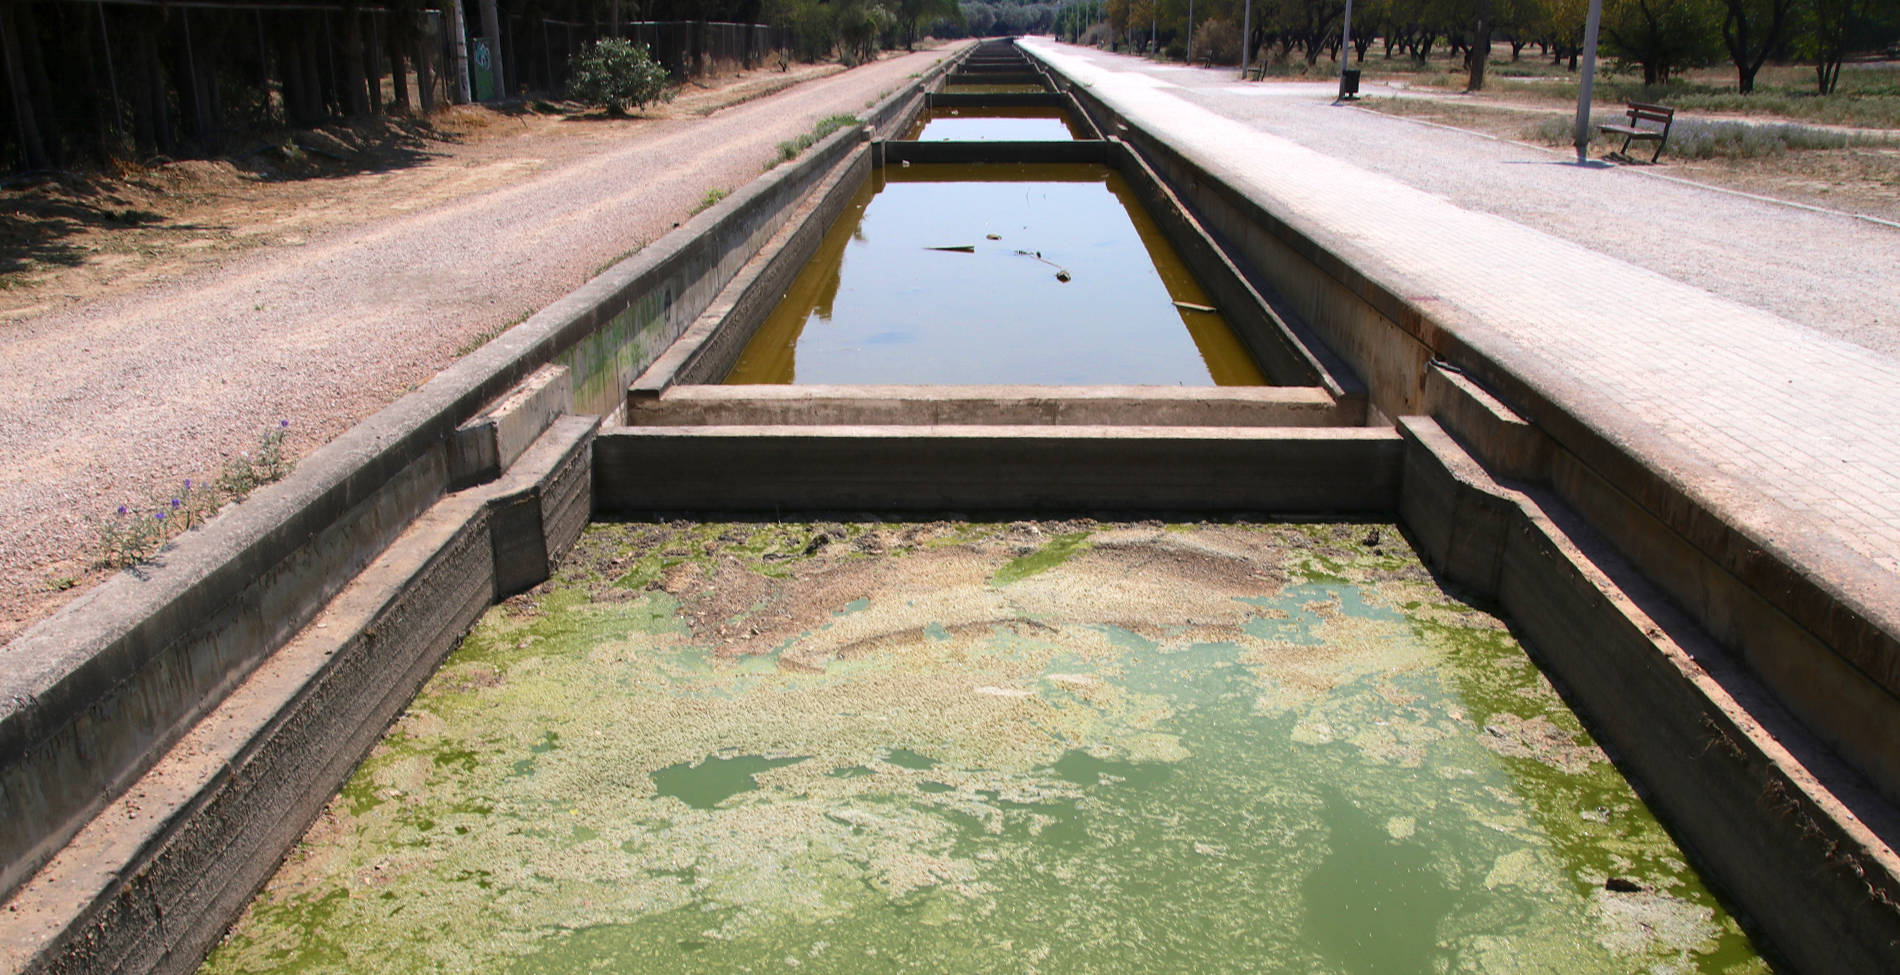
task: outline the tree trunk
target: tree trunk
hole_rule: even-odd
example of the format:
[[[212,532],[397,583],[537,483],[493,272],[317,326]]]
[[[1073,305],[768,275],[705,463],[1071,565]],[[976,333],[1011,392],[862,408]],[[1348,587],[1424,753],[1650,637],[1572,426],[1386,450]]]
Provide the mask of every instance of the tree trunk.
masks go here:
[[[369,110],[372,114],[383,115],[382,69],[381,71],[383,45],[379,43],[378,30],[375,13],[362,15],[368,17],[368,37],[363,47],[368,87]]]
[[[1467,91],[1483,91],[1491,46],[1490,0],[1479,0],[1477,21],[1468,59],[1469,69]]]
[[[414,15],[418,24],[412,36],[415,68],[417,77],[418,104],[425,117],[435,111],[435,81],[433,41],[433,32],[429,30],[426,14],[419,9]]]
[[[0,57],[4,57],[8,89],[11,97],[10,103],[26,169],[46,169],[51,167],[51,160],[46,151],[26,83],[26,77],[11,5],[0,5]]]
[[[480,11],[483,33],[488,39],[490,51],[491,69],[495,94],[498,99],[505,98],[508,90],[505,83],[501,33],[495,0],[480,0]]]
[[[41,49],[42,39],[50,39],[59,35],[51,33],[42,33],[31,6],[22,3],[18,9],[22,54],[29,85],[28,89],[36,117],[42,126],[42,145],[54,165],[61,164],[64,156],[60,131],[52,97],[55,90],[47,72]]]
[[[339,102],[346,116],[357,117],[367,113],[368,103],[361,19],[354,2],[347,2],[340,16],[342,59],[339,83]]]
[[[387,52],[391,71],[394,111],[404,115],[410,114],[411,110],[404,45],[404,32],[397,20],[405,15],[401,10],[392,9],[390,22],[386,31]]]

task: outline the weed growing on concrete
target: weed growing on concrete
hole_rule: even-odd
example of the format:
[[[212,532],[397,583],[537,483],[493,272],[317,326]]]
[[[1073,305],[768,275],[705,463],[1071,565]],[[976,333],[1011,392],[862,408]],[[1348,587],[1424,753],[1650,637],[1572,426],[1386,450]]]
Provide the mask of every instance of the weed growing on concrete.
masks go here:
[[[227,460],[213,484],[187,478],[176,492],[160,492],[141,504],[119,505],[114,513],[103,518],[87,519],[97,545],[96,564],[109,568],[125,568],[146,561],[171,538],[204,523],[227,502],[241,501],[257,488],[285,478],[295,466],[283,451],[290,421],[280,420],[278,426],[262,435],[255,450]]]
[[[709,188],[698,204],[691,210],[692,214],[696,215],[715,205],[729,195],[729,191],[722,188]]]
[[[479,349],[509,329],[531,317],[533,309],[523,311],[510,320],[484,330],[463,343],[453,353],[456,358],[465,356]],[[595,276],[628,255],[623,256],[596,269],[591,276]],[[629,256],[634,251],[628,251]]]
[[[857,123],[858,119],[854,116],[846,114],[838,114],[824,118],[816,124],[811,132],[801,135],[794,139],[783,141],[778,144],[778,158],[772,165],[791,161],[804,151],[834,132]]]
[[[644,248],[646,242],[642,241],[593,269],[589,276],[596,277],[618,264],[636,254]]]

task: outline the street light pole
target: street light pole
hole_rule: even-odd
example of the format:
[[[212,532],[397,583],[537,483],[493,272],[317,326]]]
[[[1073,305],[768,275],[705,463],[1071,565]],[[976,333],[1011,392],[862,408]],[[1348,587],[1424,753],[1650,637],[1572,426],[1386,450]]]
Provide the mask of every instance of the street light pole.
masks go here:
[[[1193,23],[1194,19],[1193,12],[1193,0],[1189,0],[1188,7],[1188,18],[1187,61],[1191,66],[1193,62]]]
[[[1251,45],[1250,41],[1251,31],[1251,0],[1246,0],[1244,10],[1241,66],[1240,80],[1244,81],[1246,77]]]
[[[1342,23],[1342,36],[1339,54],[1339,73],[1340,95],[1343,99],[1346,94],[1345,73],[1350,64],[1351,38],[1352,0],[1345,0],[1344,12]]]
[[[1574,130],[1574,141],[1579,165],[1587,161],[1587,150],[1590,139],[1590,127],[1594,77],[1601,13],[1602,0],[1590,0],[1587,16],[1584,43],[1582,54],[1579,101]]]

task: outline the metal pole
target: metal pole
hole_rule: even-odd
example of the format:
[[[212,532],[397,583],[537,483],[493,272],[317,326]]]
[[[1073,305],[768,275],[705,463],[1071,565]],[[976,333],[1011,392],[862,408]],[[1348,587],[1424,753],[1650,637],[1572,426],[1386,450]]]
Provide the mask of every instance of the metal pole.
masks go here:
[[[1187,60],[1190,65],[1193,63],[1193,29],[1194,13],[1193,0],[1189,0],[1187,25],[1188,29],[1187,52]]]
[[[1251,0],[1246,0],[1244,11],[1243,24],[1242,51],[1240,79],[1244,81],[1246,77],[1251,47],[1250,41],[1251,31]]]
[[[1590,128],[1594,75],[1600,23],[1602,0],[1591,0],[1587,15],[1584,46],[1582,54],[1579,101],[1574,130],[1574,141],[1578,164],[1587,161],[1587,151],[1590,138]]]
[[[1342,23],[1342,36],[1339,54],[1339,69],[1340,97],[1345,97],[1345,72],[1350,64],[1351,40],[1352,0],[1346,0]]]

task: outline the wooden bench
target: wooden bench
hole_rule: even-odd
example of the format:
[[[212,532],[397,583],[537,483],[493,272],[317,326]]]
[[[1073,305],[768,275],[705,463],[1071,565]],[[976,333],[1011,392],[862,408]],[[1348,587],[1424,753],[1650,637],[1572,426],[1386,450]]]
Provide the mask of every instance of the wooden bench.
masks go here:
[[[1632,102],[1627,104],[1628,125],[1607,124],[1599,125],[1600,130],[1607,133],[1625,135],[1625,142],[1615,155],[1624,155],[1632,141],[1654,141],[1658,144],[1650,162],[1655,163],[1665,145],[1673,121],[1674,109],[1665,106]],[[1642,123],[1660,124],[1661,128],[1643,127]]]

